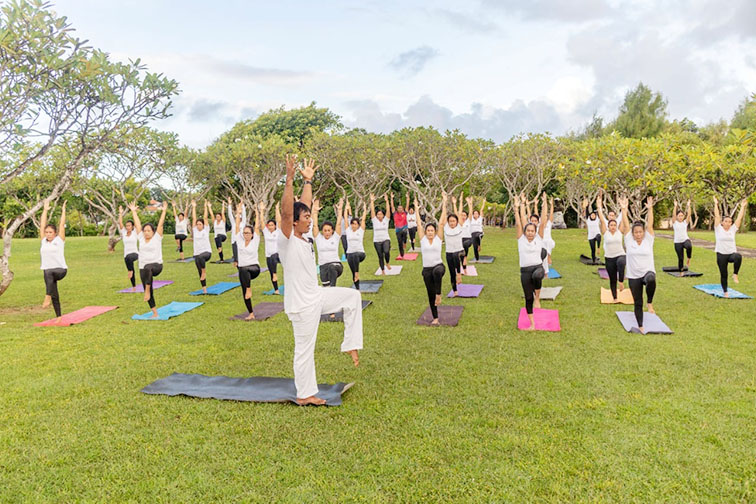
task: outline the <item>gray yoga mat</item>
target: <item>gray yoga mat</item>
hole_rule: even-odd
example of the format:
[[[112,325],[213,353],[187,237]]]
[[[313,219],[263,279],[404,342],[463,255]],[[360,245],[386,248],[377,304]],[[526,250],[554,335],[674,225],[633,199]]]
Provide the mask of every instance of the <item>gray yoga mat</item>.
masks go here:
[[[699,277],[703,276],[703,273],[695,272],[689,270],[685,270],[682,272],[676,271],[678,270],[672,271],[666,271],[665,269],[665,273],[675,277]]]
[[[249,314],[248,312],[244,312],[231,317],[230,320],[239,320],[247,322],[262,321],[272,317],[284,310],[283,303],[276,303],[262,302],[253,307],[255,319],[250,320],[246,320],[246,318]]]
[[[457,326],[464,310],[464,306],[452,305],[438,306],[439,325],[444,326]],[[429,306],[416,322],[416,324],[421,325],[430,326],[433,319],[430,308]]]
[[[674,332],[655,314],[644,312],[643,315],[643,323],[646,333],[671,334]],[[633,332],[638,333],[639,329],[634,312],[630,311],[618,311],[616,314],[626,332]]]
[[[603,262],[597,257],[595,262],[591,260],[591,258],[581,254],[580,257],[580,262],[587,265],[604,265],[604,262]]]
[[[494,262],[495,257],[493,256],[479,256],[479,259],[475,260],[474,262],[476,263],[489,264]],[[470,262],[469,259],[468,262]]]
[[[385,281],[381,280],[360,280],[360,289],[359,289],[361,293],[377,293]]]
[[[343,310],[333,314],[325,314],[321,315],[321,322],[343,322]],[[373,302],[369,300],[362,300],[362,309],[364,309]]]
[[[207,376],[199,374],[174,373],[170,376],[158,380],[148,385],[140,391],[146,394],[175,396],[182,395],[191,397],[254,402],[292,402],[296,404],[296,389],[293,379],[273,377],[234,378],[223,376]],[[355,383],[339,383],[333,384],[319,384],[317,396],[327,401],[325,406],[340,406],[342,402],[341,395]]]

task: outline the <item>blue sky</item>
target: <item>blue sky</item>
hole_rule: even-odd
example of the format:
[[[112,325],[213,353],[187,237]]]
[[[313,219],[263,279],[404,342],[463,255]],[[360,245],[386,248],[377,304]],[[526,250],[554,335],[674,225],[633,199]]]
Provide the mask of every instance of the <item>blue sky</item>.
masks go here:
[[[140,58],[151,68],[179,81],[182,93],[175,101],[172,118],[160,123],[159,128],[176,131],[187,145],[203,147],[236,122],[278,106],[295,107],[315,101],[339,114],[347,125],[383,132],[406,126],[430,125],[442,129],[458,128],[470,135],[502,141],[523,131],[562,133],[582,127],[595,112],[611,120],[627,90],[642,81],[666,95],[671,118],[689,117],[700,124],[731,116],[741,99],[756,90],[756,1],[667,0],[662,2],[607,0],[473,0],[462,2],[438,1],[273,1],[57,0],[54,9],[67,16],[79,35],[118,59]]]

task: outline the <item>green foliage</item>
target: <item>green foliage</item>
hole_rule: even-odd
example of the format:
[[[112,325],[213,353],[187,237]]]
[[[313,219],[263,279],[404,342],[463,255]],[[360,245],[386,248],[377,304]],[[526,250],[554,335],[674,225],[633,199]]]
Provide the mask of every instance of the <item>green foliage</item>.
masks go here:
[[[749,97],[747,97],[741,102],[732,119],[730,125],[734,129],[744,129],[756,130],[756,94],[754,94]]]
[[[263,138],[275,136],[280,138],[297,149],[303,148],[308,138],[315,133],[335,130],[341,128],[340,117],[326,108],[318,108],[314,101],[309,106],[286,110],[283,106],[278,109],[274,109],[262,114],[253,121],[246,121],[251,127],[251,132]]]
[[[639,82],[637,87],[626,94],[624,102],[620,109],[619,114],[612,125],[613,129],[619,132],[624,138],[651,138],[659,135],[664,128],[665,124],[667,102],[660,93],[653,93],[650,88]]]

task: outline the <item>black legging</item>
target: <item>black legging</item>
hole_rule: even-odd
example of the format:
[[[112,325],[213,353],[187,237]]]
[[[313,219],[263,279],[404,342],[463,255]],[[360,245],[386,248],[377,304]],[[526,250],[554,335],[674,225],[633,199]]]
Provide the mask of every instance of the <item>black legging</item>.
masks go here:
[[[348,250],[348,242],[346,234],[346,232],[344,232],[341,236],[340,240],[341,240],[342,245],[344,254],[346,255]]]
[[[625,255],[615,257],[605,258],[606,268],[610,282],[610,288],[612,293],[613,299],[617,299],[617,288],[618,282],[623,282],[625,277],[626,259]]]
[[[402,258],[404,256],[405,248],[407,241],[408,233],[408,229],[405,225],[405,227],[401,227],[396,229],[396,235],[398,243],[399,250],[399,254]]]
[[[409,238],[412,250],[416,249],[415,248],[415,239],[417,232],[417,227],[409,227],[408,230]]]
[[[521,282],[526,302],[526,309],[527,313],[532,315],[535,296],[535,291],[540,290],[542,286],[542,281],[545,275],[545,272],[542,264],[530,266],[520,268],[521,278]]]
[[[445,273],[445,268],[442,262],[432,267],[424,267],[422,270],[422,274],[426,289],[430,308],[434,319],[438,319],[438,309],[435,302],[437,296],[441,295],[442,278]]]
[[[460,252],[446,252],[446,261],[449,269],[452,288],[453,292],[457,292],[457,274],[461,274],[460,256]]]
[[[198,274],[201,278],[202,270],[206,268],[206,263],[211,257],[211,252],[205,252],[194,256],[194,259]],[[206,286],[206,280],[201,280],[201,284],[204,288]]]
[[[150,296],[147,304],[152,308],[156,306],[154,294],[153,282],[153,278],[159,276],[163,268],[163,264],[151,263],[140,269],[140,276],[143,287],[146,291],[148,285],[150,288]]]
[[[350,268],[352,275],[352,279],[356,288],[359,289],[359,280],[354,282],[354,275],[359,272],[359,266],[361,262],[365,260],[366,256],[365,252],[356,252],[352,253],[347,253],[346,255],[348,264]]]
[[[716,256],[717,263],[720,273],[720,282],[724,293],[726,293],[728,289],[728,263],[733,263],[734,267],[733,274],[738,274],[742,263],[742,257],[740,253],[725,254],[717,253]]]
[[[253,309],[251,299],[246,299],[246,290],[251,286],[251,281],[258,277],[261,270],[259,265],[251,265],[249,266],[239,267],[239,277],[242,290],[242,294],[248,313],[253,313]]]
[[[641,278],[632,278],[628,280],[634,302],[634,311],[638,327],[643,327],[643,286],[646,286],[647,303],[652,303],[656,287],[656,277],[654,272],[648,272]]]
[[[138,253],[131,253],[123,257],[124,261],[128,271],[132,273],[130,280],[133,288],[136,284],[136,276],[135,271],[134,264],[138,259]]]
[[[278,252],[267,257],[266,258],[267,267],[269,272],[271,281],[275,291],[279,290],[278,289],[278,281],[274,279],[274,275],[277,274],[277,266],[280,262]]]
[[[464,251],[463,252],[463,256],[461,256],[465,258],[469,255],[469,250],[473,243],[473,241],[472,237],[468,238],[463,238],[462,243]]]
[[[336,287],[338,277],[343,273],[343,265],[339,262],[332,262],[320,266],[321,281],[324,287]]]
[[[187,235],[183,234],[176,234],[174,235],[175,239],[179,241],[179,252],[183,252],[183,241],[187,239]]]
[[[692,255],[692,244],[689,239],[685,241],[678,243],[674,243],[674,247],[678,258],[678,269],[683,272],[684,264],[684,255],[683,251],[686,251],[688,259],[690,259]]]
[[[67,269],[62,268],[43,269],[43,274],[46,290],[46,295],[50,296],[55,313],[57,317],[61,317],[61,309],[58,290],[57,286],[57,282],[63,279],[67,273]]]
[[[222,244],[226,239],[226,235],[224,234],[216,234],[214,238],[215,244],[219,255],[220,261],[224,261],[224,255],[222,249]]]
[[[601,247],[601,236],[602,235],[598,234],[593,238],[588,240],[591,250],[591,256],[592,262],[596,263],[596,249]]]
[[[472,234],[473,248],[474,254],[476,261],[479,260],[479,254],[481,243],[482,237],[482,233],[480,232],[473,232]]]
[[[232,243],[232,249],[233,261],[234,263],[238,263],[238,248],[237,243]]]
[[[384,271],[385,265],[390,264],[390,240],[386,240],[382,242],[374,242],[374,247],[378,256],[380,269]]]

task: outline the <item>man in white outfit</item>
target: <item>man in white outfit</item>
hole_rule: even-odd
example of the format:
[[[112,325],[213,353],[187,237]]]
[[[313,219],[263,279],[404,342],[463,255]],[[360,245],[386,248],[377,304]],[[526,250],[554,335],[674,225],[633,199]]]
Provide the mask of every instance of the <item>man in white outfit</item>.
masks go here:
[[[322,288],[318,283],[315,253],[312,241],[305,237],[311,226],[312,180],[316,169],[314,160],[306,160],[300,171],[304,179],[304,186],[299,201],[294,202],[293,185],[297,161],[295,156],[286,156],[287,174],[286,184],[281,202],[281,223],[278,244],[279,256],[285,272],[284,309],[292,324],[295,342],[293,370],[299,405],[323,405],[327,401],[315,396],[318,392],[314,359],[314,352],[321,315],[344,310],[344,338],[340,350],[351,355],[355,366],[359,365],[358,350],[362,349],[363,340],[362,321],[362,304],[360,292],[355,289],[340,287]]]

